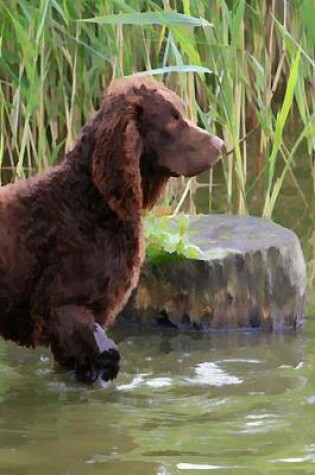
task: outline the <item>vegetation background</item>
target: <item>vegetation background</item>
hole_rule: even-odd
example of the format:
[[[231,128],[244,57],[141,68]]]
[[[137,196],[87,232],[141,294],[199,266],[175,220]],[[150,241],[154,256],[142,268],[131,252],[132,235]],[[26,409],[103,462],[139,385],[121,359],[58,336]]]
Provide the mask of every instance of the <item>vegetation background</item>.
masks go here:
[[[227,151],[213,171],[195,179],[172,181],[158,213],[188,211],[250,213],[273,218],[297,231],[302,239],[309,258],[314,260],[315,180],[314,163],[315,151],[315,6],[313,0],[248,0],[129,0],[0,0],[0,162],[2,183],[30,175],[56,162],[72,145],[81,126],[99,102],[104,89],[111,79],[140,72],[157,76],[178,92],[187,101],[187,114],[207,129],[223,137]]]

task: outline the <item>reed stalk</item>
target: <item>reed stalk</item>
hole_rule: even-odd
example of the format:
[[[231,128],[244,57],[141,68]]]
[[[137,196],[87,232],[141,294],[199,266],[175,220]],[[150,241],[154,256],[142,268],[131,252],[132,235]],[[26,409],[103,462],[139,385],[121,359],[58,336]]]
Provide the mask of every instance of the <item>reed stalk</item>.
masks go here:
[[[313,24],[315,5],[310,0],[274,1],[217,0],[212,2],[204,0],[165,0],[161,2],[137,0],[130,2],[119,0],[82,0],[75,2],[52,0],[0,0],[0,178],[2,183],[28,176],[53,164],[71,147],[83,123],[98,104],[103,90],[111,79],[135,73],[150,74],[162,79],[186,100],[188,115],[208,130],[224,137],[227,153],[213,171],[195,180],[173,182],[162,206],[175,212],[195,210],[261,214],[272,218],[286,186],[289,181],[304,203],[310,202],[296,171],[301,164],[309,171],[308,179],[315,194],[315,172],[310,157],[315,155],[315,30]],[[298,125],[293,134],[288,133],[293,118]],[[308,153],[299,154],[304,143]]]

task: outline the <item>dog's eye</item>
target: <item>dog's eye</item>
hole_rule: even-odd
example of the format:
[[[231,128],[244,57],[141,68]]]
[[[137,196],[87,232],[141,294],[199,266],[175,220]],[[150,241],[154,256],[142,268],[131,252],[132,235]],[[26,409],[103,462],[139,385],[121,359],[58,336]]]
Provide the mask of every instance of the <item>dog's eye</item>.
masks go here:
[[[178,120],[180,119],[180,114],[176,109],[174,112],[173,110],[172,117],[173,119]]]

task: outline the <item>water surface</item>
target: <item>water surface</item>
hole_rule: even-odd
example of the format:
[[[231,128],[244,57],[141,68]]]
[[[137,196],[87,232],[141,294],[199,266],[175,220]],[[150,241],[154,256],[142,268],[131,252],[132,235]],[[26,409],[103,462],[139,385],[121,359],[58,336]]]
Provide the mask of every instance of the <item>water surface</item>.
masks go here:
[[[125,474],[150,475],[213,473],[220,474],[315,474],[315,324],[309,321],[306,331],[290,332],[283,335],[257,333],[218,333],[214,335],[180,334],[173,333],[145,335],[141,334],[128,335],[121,331],[116,331],[115,338],[119,341],[123,362],[118,380],[107,388],[86,388],[72,381],[69,374],[60,372],[53,364],[48,351],[23,349],[1,341],[0,404],[0,474]]]

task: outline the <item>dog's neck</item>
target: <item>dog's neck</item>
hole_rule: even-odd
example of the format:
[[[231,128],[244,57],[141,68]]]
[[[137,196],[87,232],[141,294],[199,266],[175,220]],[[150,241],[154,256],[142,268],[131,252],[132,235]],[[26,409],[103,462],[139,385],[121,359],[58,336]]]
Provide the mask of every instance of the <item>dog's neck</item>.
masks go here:
[[[140,160],[140,165],[142,185],[143,201],[143,209],[148,210],[152,208],[157,202],[159,198],[163,192],[168,180],[170,178],[158,170],[154,170],[150,165],[151,161],[143,155]]]

